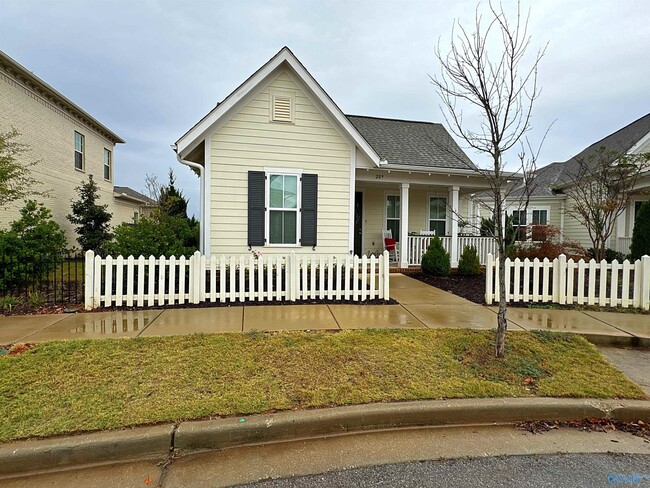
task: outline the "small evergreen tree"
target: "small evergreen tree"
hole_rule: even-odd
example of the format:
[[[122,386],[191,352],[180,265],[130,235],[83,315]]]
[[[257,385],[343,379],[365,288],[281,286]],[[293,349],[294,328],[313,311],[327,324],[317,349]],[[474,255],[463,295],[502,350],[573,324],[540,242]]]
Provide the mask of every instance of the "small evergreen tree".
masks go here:
[[[458,274],[468,276],[480,275],[480,261],[477,250],[475,246],[465,246],[459,260],[458,267]]]
[[[631,251],[631,258],[634,260],[640,259],[644,255],[650,255],[650,201],[646,201],[640,207],[636,217],[633,232],[630,253]]]
[[[169,171],[169,183],[160,187],[159,192],[159,198],[158,202],[160,211],[171,217],[178,217],[187,218],[187,210],[188,202],[180,190],[175,187],[175,178],[172,168]]]
[[[436,236],[431,241],[425,254],[422,256],[421,267],[423,273],[441,276],[449,275],[451,267],[449,254],[445,250],[440,239]]]
[[[112,215],[107,209],[108,205],[102,205],[98,204],[99,194],[99,188],[93,179],[93,175],[89,175],[88,182],[82,182],[80,186],[75,189],[79,195],[79,199],[71,204],[72,214],[67,215],[67,219],[76,226],[77,240],[83,251],[92,250],[99,254],[102,254],[106,245],[111,240],[110,226],[110,222]]]

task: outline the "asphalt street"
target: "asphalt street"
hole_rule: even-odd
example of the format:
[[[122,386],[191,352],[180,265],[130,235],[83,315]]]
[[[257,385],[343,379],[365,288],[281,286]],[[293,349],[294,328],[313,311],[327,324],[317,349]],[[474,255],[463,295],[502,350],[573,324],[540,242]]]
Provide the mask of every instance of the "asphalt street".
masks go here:
[[[544,488],[582,487],[590,488],[620,486],[639,487],[650,487],[650,455],[617,454],[607,453],[603,454],[567,454],[520,456],[508,456],[402,463],[329,472],[324,474],[265,481],[242,486],[254,488],[279,488],[320,487],[336,488],[365,487],[425,487],[464,488],[472,487],[491,488],[501,487]]]

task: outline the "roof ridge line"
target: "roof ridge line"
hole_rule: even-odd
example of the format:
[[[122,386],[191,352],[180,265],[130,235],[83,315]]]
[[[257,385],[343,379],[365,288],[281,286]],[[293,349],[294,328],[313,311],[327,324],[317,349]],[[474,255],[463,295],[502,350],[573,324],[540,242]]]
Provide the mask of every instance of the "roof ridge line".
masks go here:
[[[385,120],[401,122],[416,123],[434,125],[438,125],[442,126],[442,124],[438,122],[432,122],[428,121],[416,120],[403,119],[387,117],[369,116],[365,115],[345,114],[346,117],[352,117],[367,118],[379,120]]]

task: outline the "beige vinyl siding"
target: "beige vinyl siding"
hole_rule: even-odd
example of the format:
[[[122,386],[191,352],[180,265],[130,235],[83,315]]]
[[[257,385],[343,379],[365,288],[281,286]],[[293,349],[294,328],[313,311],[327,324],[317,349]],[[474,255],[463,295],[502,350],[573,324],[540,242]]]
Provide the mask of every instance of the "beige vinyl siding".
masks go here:
[[[318,244],[314,252],[311,247],[280,247],[266,246],[260,249],[263,254],[286,254],[293,250],[299,253],[322,254],[348,254],[350,250],[348,237],[350,186],[349,182],[351,147],[317,106],[306,96],[298,82],[286,72],[282,72],[266,86],[215,132],[211,137],[210,222],[211,254],[235,255],[247,253],[247,231],[248,171],[262,171],[266,168],[298,169],[305,173],[318,173]],[[270,90],[280,90],[295,93],[294,123],[270,121]]]
[[[71,200],[79,198],[75,188],[91,174],[99,187],[100,203],[109,205],[108,211],[115,213],[113,197],[113,183],[104,180],[103,173],[104,149],[110,150],[112,158],[111,164],[115,164],[115,145],[48,100],[26,87],[4,71],[0,70],[0,132],[9,132],[13,127],[21,133],[15,140],[26,145],[29,150],[20,156],[22,163],[39,162],[31,168],[31,176],[39,182],[38,189],[42,191],[49,191],[49,196],[33,197],[45,204],[52,212],[54,220],[65,230],[69,247],[78,247],[73,227],[66,218],[70,211]],[[5,228],[13,221],[20,217],[20,208],[25,204],[21,201],[0,210],[0,228]],[[76,170],[74,164],[74,131],[84,134],[84,171]],[[114,225],[121,222],[119,216],[112,219]]]

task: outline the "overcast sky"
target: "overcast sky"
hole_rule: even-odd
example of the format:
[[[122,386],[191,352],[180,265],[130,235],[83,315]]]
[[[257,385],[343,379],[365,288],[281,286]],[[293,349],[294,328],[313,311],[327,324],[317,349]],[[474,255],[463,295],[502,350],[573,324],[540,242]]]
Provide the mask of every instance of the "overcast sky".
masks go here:
[[[164,180],[169,166],[175,169],[179,184],[191,201],[191,210],[198,214],[198,179],[176,161],[170,145],[252,73],[287,44],[345,113],[385,117],[443,122],[439,100],[428,78],[439,70],[433,52],[439,40],[447,46],[454,19],[471,28],[477,1],[436,0],[415,2],[395,1],[184,1],[0,0],[0,49],[67,96],[127,141],[115,150],[115,182],[142,191],[146,172]],[[523,10],[529,10],[533,49],[550,43],[540,67],[540,81],[543,91],[534,111],[532,141],[539,141],[546,129],[555,122],[540,154],[540,165],[567,159],[585,147],[650,112],[650,9],[647,0],[523,0]]]

